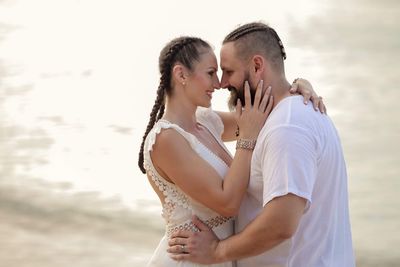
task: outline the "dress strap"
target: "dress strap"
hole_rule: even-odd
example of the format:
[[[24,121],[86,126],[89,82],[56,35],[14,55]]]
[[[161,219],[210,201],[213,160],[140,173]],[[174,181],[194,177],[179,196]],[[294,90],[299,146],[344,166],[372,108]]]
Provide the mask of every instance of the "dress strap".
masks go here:
[[[186,139],[192,147],[194,150],[198,142],[195,136],[187,132],[179,126],[166,120],[162,119],[160,119],[154,126],[153,128],[146,139],[145,146],[145,151],[151,151],[154,144],[155,144],[157,135],[164,129],[174,129]]]

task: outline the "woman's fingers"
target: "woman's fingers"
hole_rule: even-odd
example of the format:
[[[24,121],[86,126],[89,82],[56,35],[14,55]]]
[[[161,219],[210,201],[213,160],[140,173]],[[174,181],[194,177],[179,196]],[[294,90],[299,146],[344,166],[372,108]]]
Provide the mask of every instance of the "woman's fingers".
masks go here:
[[[262,101],[263,85],[263,80],[260,80],[257,86],[256,91],[255,97],[254,99],[253,108],[258,109],[261,103],[260,102]]]
[[[318,106],[320,101],[320,97],[318,97],[318,96],[314,94],[314,95],[311,96],[311,98],[314,110],[316,111],[318,110]]]
[[[237,122],[240,117],[242,113],[242,104],[240,98],[237,99],[235,114],[235,118]]]
[[[312,93],[308,90],[302,90],[303,100],[304,104],[308,104],[308,101],[311,101],[309,100],[313,101],[312,97],[313,99],[313,97]]]
[[[293,94],[297,93],[298,88],[298,84],[296,80],[295,82],[293,82],[289,91],[292,95]]]
[[[269,86],[266,90],[263,96],[261,103],[259,107],[259,111],[260,110],[263,112],[267,111],[266,110],[267,105],[269,102],[271,91],[271,86]]]
[[[269,97],[269,101],[265,111],[266,114],[269,115],[273,108],[273,97],[272,95]]]
[[[248,81],[245,81],[244,89],[245,93],[244,91],[245,98],[244,109],[246,110],[251,108],[252,107],[251,103],[251,99],[250,88]]]
[[[321,98],[320,96],[319,109],[321,113],[326,114],[326,107],[324,103],[323,102],[322,96]]]

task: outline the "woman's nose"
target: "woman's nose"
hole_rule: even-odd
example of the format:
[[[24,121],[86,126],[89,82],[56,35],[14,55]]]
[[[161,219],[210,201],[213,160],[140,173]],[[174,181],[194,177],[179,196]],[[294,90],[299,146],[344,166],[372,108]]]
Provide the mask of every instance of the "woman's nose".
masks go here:
[[[221,85],[219,81],[217,80],[214,84],[214,89],[220,89],[221,87]]]

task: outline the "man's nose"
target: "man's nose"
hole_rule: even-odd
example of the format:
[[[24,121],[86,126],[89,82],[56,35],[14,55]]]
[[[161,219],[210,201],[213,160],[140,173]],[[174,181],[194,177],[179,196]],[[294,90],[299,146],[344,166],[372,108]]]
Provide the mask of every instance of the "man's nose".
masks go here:
[[[220,84],[220,88],[228,88],[229,86],[229,84],[227,80],[223,78],[222,77]]]

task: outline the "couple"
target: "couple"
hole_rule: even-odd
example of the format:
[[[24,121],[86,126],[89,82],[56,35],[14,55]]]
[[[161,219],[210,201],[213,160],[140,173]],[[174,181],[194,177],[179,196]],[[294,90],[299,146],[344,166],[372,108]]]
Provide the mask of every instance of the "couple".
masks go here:
[[[173,40],[161,51],[159,62],[161,76],[157,96],[143,140],[139,157],[139,166],[160,198],[166,223],[166,232],[148,266],[197,266],[201,264],[212,266],[294,266],[298,267],[337,266],[354,266],[348,207],[347,179],[345,165],[338,135],[328,116],[315,112],[311,105],[304,105],[302,96],[291,95],[289,91],[290,85],[285,77],[283,60],[286,56],[282,43],[274,29],[262,23],[251,23],[238,27],[225,38],[220,54],[220,63],[223,74],[220,82],[216,74],[218,68],[216,58],[209,44],[199,38],[181,37]],[[235,112],[216,112],[209,108],[213,91],[222,87],[229,90],[231,94],[229,105],[236,108]],[[302,80],[295,84],[303,95],[313,94],[314,107],[319,106],[323,112],[325,108],[306,81]],[[222,142],[237,140],[235,154],[233,158]]]

